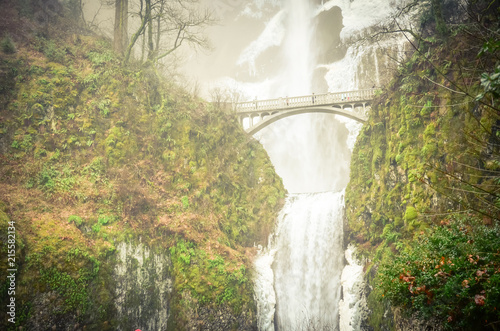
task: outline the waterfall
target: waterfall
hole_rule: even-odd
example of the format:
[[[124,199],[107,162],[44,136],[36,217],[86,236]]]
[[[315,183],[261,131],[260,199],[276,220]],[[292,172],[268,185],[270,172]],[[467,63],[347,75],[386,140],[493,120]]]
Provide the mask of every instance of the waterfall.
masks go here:
[[[286,22],[287,31],[282,50],[284,51],[284,64],[286,69],[283,71],[284,77],[280,80],[287,83],[282,85],[284,94],[297,96],[311,93],[310,87],[313,71],[315,64],[314,54],[311,49],[311,40],[313,39],[314,29],[311,19],[313,16],[313,8],[310,1],[296,0],[288,0],[286,3],[286,9],[288,14]]]
[[[343,267],[342,230],[342,214],[344,191],[309,194],[294,194],[289,196],[278,218],[276,231],[271,237],[268,247],[262,250],[256,262],[256,268],[260,273],[256,283],[256,292],[258,305],[259,329],[267,331],[274,330],[275,325],[281,330],[336,330],[339,323],[340,280]]]
[[[353,248],[343,249],[343,226],[344,190],[348,182],[350,156],[358,133],[362,125],[352,120],[331,115],[305,114],[280,120],[255,135],[264,146],[290,194],[277,220],[275,232],[271,235],[267,247],[260,247],[255,264],[256,273],[254,279],[259,331],[317,330],[360,330],[366,309],[366,303],[363,298],[363,269],[352,256]],[[343,43],[354,37],[364,29],[388,17],[396,4],[407,0],[339,0],[321,1],[321,5],[314,5],[308,0],[285,0],[283,6],[266,27],[263,34],[242,53],[240,64],[247,63],[254,69],[259,57],[267,48],[279,46],[281,51],[278,62],[284,65],[275,77],[263,77],[260,83],[244,84],[252,97],[273,98],[312,93],[313,72],[319,68],[323,70],[328,91],[337,92],[379,86],[389,77],[389,59],[401,57],[405,51],[401,36],[384,40],[372,45],[362,44],[348,45],[342,58],[330,63],[317,64],[318,58],[326,58],[315,47],[315,29],[320,29],[314,23],[320,13],[338,6],[342,12],[343,26],[342,33],[338,32]],[[323,52],[331,50],[332,45],[323,46]],[[272,42],[266,36],[281,36]]]
[[[276,244],[275,260],[273,266],[275,277],[275,290],[277,298],[276,315],[278,328],[282,330],[334,330],[338,324],[338,303],[340,299],[340,278],[343,267],[342,242],[342,218],[343,192],[317,194],[293,195],[287,200],[290,205],[289,212],[280,220]]]
[[[305,115],[298,118],[289,118],[274,124],[258,137],[270,155],[288,190],[294,192],[312,192],[327,191],[322,193],[298,193],[289,195],[277,220],[276,231],[270,238],[267,247],[262,248],[256,261],[255,293],[258,313],[258,326],[260,331],[285,330],[340,330],[341,277],[344,263],[342,216],[344,204],[344,188],[347,183],[349,158],[348,137],[352,146],[360,125],[349,125],[349,121],[338,122],[333,116],[315,115]],[[315,10],[307,0],[287,0],[286,34],[282,46],[285,68],[281,81],[288,83],[280,85],[279,93],[286,95],[298,95],[311,93],[312,74],[316,65],[316,58],[310,44],[314,31],[312,20]],[[343,317],[349,310],[350,301],[343,308]]]

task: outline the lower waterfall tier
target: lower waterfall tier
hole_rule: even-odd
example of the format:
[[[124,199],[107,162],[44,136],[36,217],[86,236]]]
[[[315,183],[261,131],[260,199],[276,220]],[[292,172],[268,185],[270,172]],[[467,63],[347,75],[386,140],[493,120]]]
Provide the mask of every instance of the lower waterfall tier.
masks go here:
[[[279,218],[276,232],[270,239],[269,247],[262,252],[256,263],[257,272],[256,291],[260,319],[259,326],[261,330],[337,330],[339,323],[339,302],[341,298],[341,276],[344,264],[342,216],[344,203],[344,191],[312,194],[303,194],[293,195],[288,198]],[[266,293],[274,289],[274,294]]]

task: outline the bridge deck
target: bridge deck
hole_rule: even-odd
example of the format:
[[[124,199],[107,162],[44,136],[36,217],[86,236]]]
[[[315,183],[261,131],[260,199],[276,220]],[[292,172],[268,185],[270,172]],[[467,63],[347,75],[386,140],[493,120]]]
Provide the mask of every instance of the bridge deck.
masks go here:
[[[275,99],[259,100],[251,101],[247,102],[235,103],[233,107],[236,112],[241,115],[256,112],[260,112],[268,110],[277,110],[295,108],[314,107],[322,105],[334,105],[351,104],[356,102],[371,101],[373,98],[376,89],[363,89],[363,90],[340,92],[336,93],[316,94],[294,97],[287,97]]]

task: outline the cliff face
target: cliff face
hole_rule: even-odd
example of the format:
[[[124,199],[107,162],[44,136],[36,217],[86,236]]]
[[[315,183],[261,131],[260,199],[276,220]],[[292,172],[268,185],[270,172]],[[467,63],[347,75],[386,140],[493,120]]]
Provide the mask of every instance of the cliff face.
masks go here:
[[[400,67],[394,79],[381,93],[372,107],[369,120],[360,133],[352,157],[350,182],[346,192],[346,221],[348,241],[356,243],[362,255],[368,259],[366,276],[372,288],[369,300],[372,310],[371,325],[376,329],[406,329],[423,324],[417,319],[426,319],[432,327],[469,328],[473,325],[494,328],[488,321],[498,321],[499,317],[495,307],[500,301],[499,293],[489,285],[499,286],[496,267],[500,262],[489,239],[477,257],[478,261],[466,263],[465,258],[478,248],[473,245],[491,231],[498,233],[497,225],[500,214],[498,208],[498,125],[499,121],[498,96],[498,42],[492,44],[487,31],[498,28],[498,7],[498,2],[488,4],[479,2],[466,9],[471,13],[475,12],[479,21],[468,21],[459,26],[449,25],[446,31],[438,31],[437,24],[417,35],[414,55]],[[485,271],[491,275],[488,279],[476,278]],[[402,317],[412,316],[413,322],[401,321]],[[389,313],[389,305],[402,309]],[[395,317],[389,321],[382,318],[384,314]],[[434,8],[428,15],[435,15]]]
[[[215,330],[233,328],[251,329],[255,327],[255,309],[249,268],[254,251],[253,246],[266,240],[286,191],[261,145],[245,134],[231,114],[192,97],[159,75],[153,67],[122,67],[118,57],[111,52],[109,41],[87,33],[69,22],[64,7],[40,20],[30,20],[39,13],[35,2],[7,2],[3,11],[5,18],[0,65],[0,152],[1,250],[6,256],[10,250],[9,227],[15,227],[15,263],[8,267],[4,262],[0,267],[0,300],[4,306],[15,298],[15,325],[2,318],[1,329],[11,329],[20,326],[30,329],[92,329],[109,330],[137,328],[172,329],[209,325]],[[8,269],[15,269],[15,293],[9,294]]]

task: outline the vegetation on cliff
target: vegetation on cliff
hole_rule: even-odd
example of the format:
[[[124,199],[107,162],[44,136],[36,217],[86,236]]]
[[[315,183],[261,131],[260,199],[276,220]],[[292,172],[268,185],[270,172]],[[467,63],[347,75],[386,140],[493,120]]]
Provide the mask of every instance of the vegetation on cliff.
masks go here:
[[[346,191],[347,216],[350,242],[357,242],[361,254],[369,259],[367,274],[373,289],[368,300],[372,309],[371,325],[377,329],[394,327],[393,321],[382,318],[388,303],[394,307],[401,307],[408,316],[429,321],[446,329],[496,329],[500,319],[500,253],[498,244],[500,209],[499,180],[500,169],[499,106],[499,26],[497,1],[468,1],[466,11],[470,16],[461,24],[442,25],[450,20],[445,12],[456,14],[450,9],[450,1],[434,1],[422,17],[422,31],[411,31],[415,51],[409,60],[399,68],[398,74],[373,105],[369,120],[360,133],[352,156],[351,181]]]
[[[117,328],[113,272],[117,243],[124,242],[141,243],[171,258],[171,275],[175,283],[170,305],[173,313],[168,323],[175,329],[182,329],[190,322],[186,312],[203,306],[216,311],[219,305],[229,307],[234,314],[247,316],[245,322],[252,326],[254,310],[249,268],[254,243],[265,242],[285,193],[282,183],[261,145],[246,135],[230,113],[193,97],[159,74],[154,66],[122,66],[121,58],[112,53],[109,40],[95,36],[70,22],[64,6],[40,21],[36,19],[41,9],[33,2],[12,2],[2,5],[0,76],[0,232],[2,254],[7,252],[7,229],[9,222],[15,222],[16,238],[16,327],[84,327],[103,330]],[[7,263],[0,263],[0,300],[5,307],[8,299]],[[1,328],[13,327],[2,318]]]

